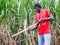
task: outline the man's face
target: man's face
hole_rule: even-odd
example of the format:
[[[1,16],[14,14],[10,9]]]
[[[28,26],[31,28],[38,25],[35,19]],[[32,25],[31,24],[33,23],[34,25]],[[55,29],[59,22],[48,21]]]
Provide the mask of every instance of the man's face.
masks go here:
[[[39,13],[40,12],[40,8],[39,7],[35,7],[35,10]]]

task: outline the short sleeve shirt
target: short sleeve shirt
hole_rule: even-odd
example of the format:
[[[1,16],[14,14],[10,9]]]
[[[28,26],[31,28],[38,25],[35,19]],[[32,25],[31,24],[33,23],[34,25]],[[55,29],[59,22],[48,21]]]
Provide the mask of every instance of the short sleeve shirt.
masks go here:
[[[43,22],[38,24],[38,33],[39,35],[42,34],[50,33],[50,22],[49,21],[45,21]],[[38,19],[44,18],[48,18],[50,14],[50,11],[47,9],[43,9],[45,10],[40,11],[40,13],[37,13],[35,17],[35,22],[38,22],[40,20]]]

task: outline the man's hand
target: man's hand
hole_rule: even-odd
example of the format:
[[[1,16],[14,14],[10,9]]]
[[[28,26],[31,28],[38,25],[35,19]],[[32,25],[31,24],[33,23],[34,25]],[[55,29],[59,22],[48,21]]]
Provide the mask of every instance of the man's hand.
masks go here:
[[[47,19],[48,18],[43,18],[42,17],[41,22],[45,22]]]
[[[45,20],[45,18],[40,18],[42,19],[39,19],[38,23],[37,21],[38,24],[44,22]]]

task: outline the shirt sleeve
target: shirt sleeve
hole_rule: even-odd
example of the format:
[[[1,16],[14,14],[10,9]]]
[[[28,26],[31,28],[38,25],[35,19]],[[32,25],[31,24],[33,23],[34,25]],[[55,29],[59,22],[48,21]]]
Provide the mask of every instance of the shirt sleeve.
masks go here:
[[[50,14],[50,12],[47,8],[46,13],[48,17]]]

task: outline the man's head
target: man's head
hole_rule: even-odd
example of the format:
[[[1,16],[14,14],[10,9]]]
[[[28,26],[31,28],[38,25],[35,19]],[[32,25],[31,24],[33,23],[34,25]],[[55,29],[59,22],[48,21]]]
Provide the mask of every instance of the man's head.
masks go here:
[[[39,3],[35,3],[37,4],[34,4],[34,9],[39,13],[41,10],[41,5]]]

